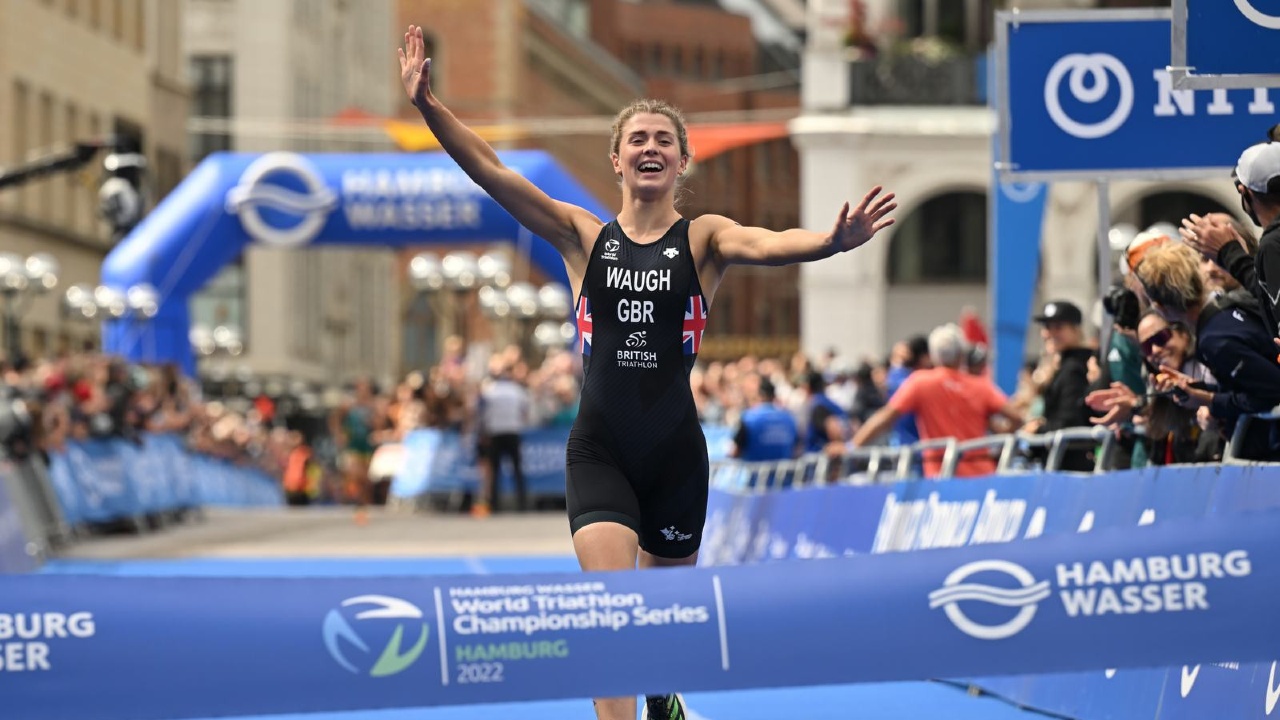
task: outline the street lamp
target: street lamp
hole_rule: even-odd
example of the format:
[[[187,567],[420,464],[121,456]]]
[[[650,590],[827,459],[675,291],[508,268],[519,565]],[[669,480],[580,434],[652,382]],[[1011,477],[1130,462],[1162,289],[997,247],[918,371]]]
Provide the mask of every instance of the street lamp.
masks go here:
[[[487,252],[478,256],[471,252],[462,250],[447,253],[443,258],[432,252],[420,252],[410,260],[408,271],[410,283],[416,293],[426,295],[432,302],[437,316],[449,319],[444,331],[445,335],[460,335],[465,340],[469,339],[467,316],[468,301],[471,294],[475,293],[481,312],[490,319],[503,320],[512,316],[516,309],[503,290],[510,286],[512,279],[511,262],[504,252]]]
[[[20,318],[29,308],[31,297],[45,294],[57,286],[59,278],[59,264],[53,256],[46,253],[37,253],[25,258],[10,252],[0,252],[0,294],[5,300],[4,327],[7,341],[6,350],[11,359],[17,359],[22,353],[20,334]]]
[[[538,308],[542,321],[533,330],[533,342],[545,352],[556,347],[566,347],[576,336],[576,327],[567,319],[572,309],[572,297],[568,289],[556,283],[548,283],[538,290]]]

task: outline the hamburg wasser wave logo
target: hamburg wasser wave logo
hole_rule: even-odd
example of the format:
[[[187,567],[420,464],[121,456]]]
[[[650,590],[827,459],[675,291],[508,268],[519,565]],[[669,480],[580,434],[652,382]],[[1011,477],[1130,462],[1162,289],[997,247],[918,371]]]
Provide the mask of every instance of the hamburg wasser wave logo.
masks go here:
[[[279,247],[298,247],[311,242],[325,225],[331,212],[338,206],[338,199],[315,167],[304,156],[287,152],[272,152],[262,156],[248,166],[237,185],[228,192],[225,202],[228,212],[238,215],[245,232],[256,241]]]
[[[326,615],[323,625],[323,639],[328,652],[337,663],[351,673],[379,677],[395,675],[409,668],[424,651],[429,637],[429,626],[423,619],[423,613],[418,607],[402,599],[377,595],[365,595],[343,600],[340,608],[371,607],[354,614],[352,618],[357,623],[354,628],[343,609],[333,609]],[[407,637],[414,644],[406,651],[401,651]]]
[[[1025,628],[1034,617],[1039,602],[1047,598],[1051,593],[1049,581],[1036,581],[1033,575],[1024,568],[1011,562],[999,560],[986,560],[967,564],[953,571],[943,582],[943,587],[929,594],[930,609],[942,607],[947,616],[962,632],[979,639],[995,640],[1010,637]],[[968,617],[959,606],[961,601],[977,601],[1005,607],[1018,608],[1018,611],[1010,621],[994,625],[979,624]],[[1004,573],[1020,586],[1016,589],[966,582],[971,575],[987,571]]]
[[[1018,634],[1031,623],[1040,604],[1056,593],[1067,620],[1109,615],[1129,615],[1210,610],[1211,602],[1210,589],[1221,589],[1224,582],[1249,576],[1252,571],[1251,559],[1243,549],[1223,553],[1211,551],[1161,556],[1146,556],[1056,564],[1054,581],[1037,579],[1028,569],[1010,561],[990,559],[965,564],[948,574],[940,588],[929,593],[930,609],[942,608],[950,621],[964,634],[983,640],[1002,640]],[[994,584],[968,582],[971,576],[981,575]],[[1011,618],[1006,608],[1017,608]]]

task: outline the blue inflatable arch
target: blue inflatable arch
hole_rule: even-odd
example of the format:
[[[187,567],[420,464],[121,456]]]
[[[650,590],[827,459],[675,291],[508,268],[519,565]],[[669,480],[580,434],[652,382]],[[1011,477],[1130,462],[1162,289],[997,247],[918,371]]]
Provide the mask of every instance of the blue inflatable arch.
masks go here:
[[[122,291],[144,282],[155,287],[160,295],[159,311],[153,320],[109,320],[104,327],[104,350],[138,362],[176,362],[189,374],[195,374],[195,361],[189,338],[188,300],[251,242],[297,248],[327,245],[400,247],[436,243],[511,242],[532,236],[465,175],[447,154],[302,154],[275,152],[264,154],[215,153],[204,160],[104,259],[101,282]],[[497,153],[504,164],[523,175],[554,198],[586,208],[604,220],[613,217],[545,151],[523,150]],[[532,264],[553,281],[568,283],[561,257],[547,242],[528,242]]]

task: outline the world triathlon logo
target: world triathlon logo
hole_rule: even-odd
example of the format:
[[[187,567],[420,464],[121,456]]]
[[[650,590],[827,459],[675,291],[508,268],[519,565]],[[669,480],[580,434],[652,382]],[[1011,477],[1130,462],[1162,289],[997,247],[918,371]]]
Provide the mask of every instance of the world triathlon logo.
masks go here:
[[[1038,582],[1029,571],[1017,564],[1001,560],[983,560],[962,565],[946,577],[941,588],[929,594],[930,609],[943,608],[947,617],[959,630],[977,639],[998,640],[1011,637],[1024,629],[1034,618],[1038,603],[1051,595],[1049,580]],[[1008,608],[1019,608],[1012,618],[1001,622],[986,622],[989,613],[983,613],[984,622],[977,621],[962,610],[961,603],[982,603]],[[968,582],[969,577],[981,573],[1001,573],[1018,587],[1009,587]]]
[[[1117,57],[1103,53],[1088,54],[1074,53],[1060,58],[1051,68],[1046,78],[1044,96],[1047,111],[1054,123],[1066,133],[1080,139],[1098,139],[1112,134],[1127,121],[1134,107],[1134,83],[1128,70]],[[1081,106],[1099,107],[1101,103],[1115,101],[1115,107],[1106,117],[1095,122],[1082,122],[1064,107],[1062,100],[1064,80],[1070,97],[1075,101],[1076,110]],[[1111,94],[1112,76],[1118,91]]]
[[[325,225],[331,212],[338,206],[338,199],[312,164],[301,155],[287,152],[274,152],[263,155],[248,166],[236,186],[229,191],[226,198],[227,212],[238,216],[247,234],[256,241],[278,247],[298,247],[311,242]]]
[[[1264,28],[1275,30],[1280,30],[1280,16],[1269,15],[1256,8],[1250,0],[1235,0],[1235,4],[1242,14],[1251,22]]]
[[[384,677],[398,674],[409,668],[422,654],[428,641],[429,629],[419,608],[403,599],[377,595],[365,595],[347,599],[341,603],[341,609],[333,609],[326,615],[323,625],[323,639],[329,654],[342,667],[352,673],[374,677]],[[366,606],[371,608],[350,615],[344,609],[360,607]],[[407,637],[412,638],[413,646],[406,651],[401,651]],[[359,632],[351,624],[352,619],[358,624]]]

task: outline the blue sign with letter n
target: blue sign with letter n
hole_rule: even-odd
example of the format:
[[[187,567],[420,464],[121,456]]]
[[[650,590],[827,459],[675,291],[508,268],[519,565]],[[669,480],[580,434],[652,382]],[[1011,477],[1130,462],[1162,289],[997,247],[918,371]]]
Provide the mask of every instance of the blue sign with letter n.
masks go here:
[[[997,20],[1002,157],[1004,179],[1064,179],[1201,177],[1230,171],[1244,148],[1264,135],[1266,128],[1275,123],[1276,99],[1268,89],[1175,90],[1168,66],[1171,23],[1168,10],[1000,13]]]

